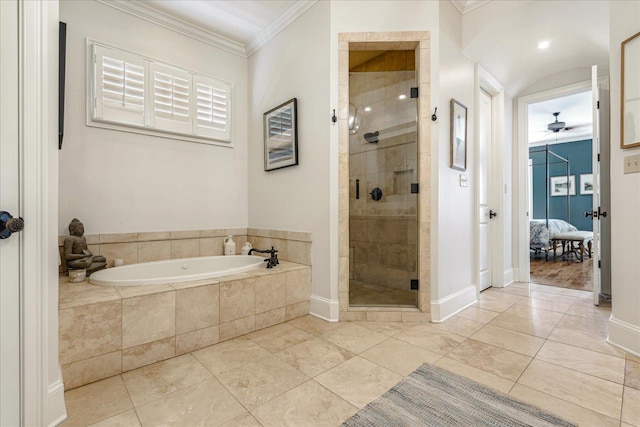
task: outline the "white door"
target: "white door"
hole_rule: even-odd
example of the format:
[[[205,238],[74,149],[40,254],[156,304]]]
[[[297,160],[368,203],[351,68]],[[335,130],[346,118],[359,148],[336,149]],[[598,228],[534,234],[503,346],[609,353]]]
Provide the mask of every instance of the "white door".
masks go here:
[[[491,272],[492,258],[492,254],[490,240],[490,221],[493,214],[489,205],[490,201],[489,192],[491,151],[492,123],[492,101],[491,96],[484,91],[480,89],[480,109],[479,114],[480,120],[479,139],[477,147],[478,165],[478,180],[479,228],[478,232],[479,244],[479,291],[484,290],[491,286],[492,276]]]
[[[18,1],[1,0],[0,5],[0,211],[8,211],[14,216],[20,216],[18,153],[19,142],[18,125]],[[20,234],[15,234],[8,238],[0,240],[0,418],[0,426],[20,426],[20,355],[19,268]]]
[[[608,116],[609,106],[609,90],[598,85],[598,71],[597,66],[592,66],[592,111],[593,117],[592,160],[593,182],[593,207],[592,212],[594,237],[592,247],[593,269],[593,300],[595,305],[599,305],[601,293],[610,295],[610,222],[608,215],[610,182],[609,181],[609,120]]]

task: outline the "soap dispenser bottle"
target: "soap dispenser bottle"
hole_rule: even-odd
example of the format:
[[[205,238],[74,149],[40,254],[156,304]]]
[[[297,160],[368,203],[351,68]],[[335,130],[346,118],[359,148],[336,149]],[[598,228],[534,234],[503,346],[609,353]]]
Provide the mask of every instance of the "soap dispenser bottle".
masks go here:
[[[251,243],[248,242],[247,241],[241,249],[241,254],[244,255],[249,255],[249,251],[253,248],[252,247]]]
[[[224,238],[224,254],[227,255],[235,255],[236,253],[236,245],[234,241],[233,242],[233,237],[234,236],[230,235]]]

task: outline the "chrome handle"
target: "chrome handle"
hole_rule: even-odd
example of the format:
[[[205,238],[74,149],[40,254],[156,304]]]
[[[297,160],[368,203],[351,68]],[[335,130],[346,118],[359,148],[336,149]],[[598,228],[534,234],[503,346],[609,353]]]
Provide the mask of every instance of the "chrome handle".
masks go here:
[[[0,239],[5,239],[10,237],[12,233],[18,232],[23,230],[24,226],[24,222],[22,218],[17,217],[13,217],[9,212],[4,211],[0,211]]]
[[[497,216],[497,212],[495,212],[491,210],[489,212],[489,217],[490,219]]]

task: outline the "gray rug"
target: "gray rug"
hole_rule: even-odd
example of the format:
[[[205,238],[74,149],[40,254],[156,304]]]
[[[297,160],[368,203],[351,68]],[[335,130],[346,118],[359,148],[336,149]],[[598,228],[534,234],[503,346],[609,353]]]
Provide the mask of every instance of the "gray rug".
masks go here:
[[[345,422],[342,426],[351,427],[373,426],[377,427],[450,426],[485,426],[490,427],[505,426],[575,426],[547,412],[465,378],[429,364],[424,364],[405,379],[379,398],[369,404]]]

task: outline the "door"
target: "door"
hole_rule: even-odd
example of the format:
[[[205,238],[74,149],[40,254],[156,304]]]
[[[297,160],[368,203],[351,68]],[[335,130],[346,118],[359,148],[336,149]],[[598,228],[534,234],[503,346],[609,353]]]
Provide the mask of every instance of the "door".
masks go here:
[[[492,274],[491,275],[492,255],[490,240],[490,223],[493,213],[490,208],[489,185],[491,172],[489,167],[491,158],[492,114],[492,99],[484,90],[480,90],[480,110],[479,114],[480,118],[479,127],[480,125],[478,147],[478,180],[479,228],[478,232],[479,244],[479,291],[484,290],[491,286]]]
[[[7,211],[16,216],[20,215],[18,149],[19,145],[18,116],[18,2],[14,0],[0,1],[0,211]],[[4,239],[0,240],[0,340],[1,344],[0,349],[0,426],[20,426],[20,355],[19,268],[20,234]]]
[[[359,66],[349,71],[349,179],[350,183],[349,206],[349,248],[350,259],[349,302],[350,306],[394,306],[417,307],[419,294],[418,257],[418,185],[418,149],[417,94],[411,89],[417,86],[417,74],[413,65],[415,51],[398,51],[408,58],[406,69],[398,69],[389,58],[395,57],[394,51],[387,51],[375,57],[377,61],[383,58],[379,65],[370,69],[366,65],[371,59],[370,51],[351,50],[348,57]]]
[[[610,182],[609,181],[609,114],[609,92],[607,88],[599,87],[597,66],[592,66],[592,99],[593,131],[592,147],[593,193],[593,208],[590,214],[593,219],[593,231],[594,235],[592,247],[593,267],[593,300],[595,305],[599,305],[601,294],[610,295],[610,224],[608,216]]]

